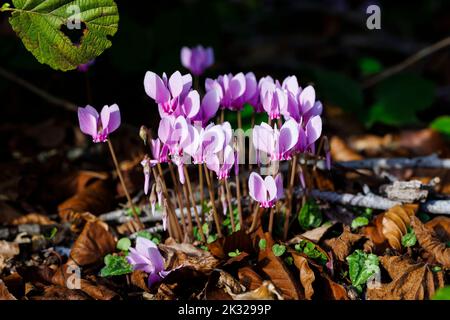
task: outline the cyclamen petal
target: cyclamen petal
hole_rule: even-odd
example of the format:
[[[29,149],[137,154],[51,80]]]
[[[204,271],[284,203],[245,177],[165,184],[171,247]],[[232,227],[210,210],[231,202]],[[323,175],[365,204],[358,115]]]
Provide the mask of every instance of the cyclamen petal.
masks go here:
[[[282,194],[282,182],[281,177],[277,177],[275,180],[272,176],[268,176],[264,179],[258,174],[253,171],[250,175],[248,183],[249,193],[252,198],[259,203],[261,207],[266,208],[272,207]]]
[[[214,54],[212,48],[206,48],[206,49],[201,46],[198,46],[194,48],[183,47],[181,51],[181,61],[183,66],[191,71],[194,75],[198,76],[204,73],[204,71],[214,63]]]
[[[104,106],[102,110],[100,115],[94,108],[88,105],[84,108],[78,108],[78,115],[80,130],[84,133],[92,136],[94,142],[105,142],[107,139],[109,134],[116,130],[120,125],[120,111],[118,105],[115,104],[111,106]]]

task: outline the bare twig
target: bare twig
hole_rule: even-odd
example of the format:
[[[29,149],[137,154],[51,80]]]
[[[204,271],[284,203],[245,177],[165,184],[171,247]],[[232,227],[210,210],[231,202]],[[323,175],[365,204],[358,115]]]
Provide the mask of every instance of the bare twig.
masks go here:
[[[343,194],[327,191],[315,190],[310,191],[310,196],[321,200],[344,205],[350,205],[375,209],[380,210],[387,210],[397,205],[401,205],[401,202],[395,201],[373,194],[362,195],[360,194],[356,195],[343,193]],[[441,214],[450,215],[450,200],[430,200],[420,205],[424,212],[435,214]],[[304,192],[299,188],[296,193],[301,194]]]
[[[8,71],[1,67],[0,68],[0,75],[5,78],[23,87],[33,93],[39,96],[51,104],[61,107],[69,111],[73,112],[77,112],[77,105],[71,102],[61,98],[55,96],[39,88],[35,85],[23,79]]]
[[[393,66],[374,76],[370,78],[362,84],[364,88],[370,87],[383,80],[395,74],[400,72],[410,66],[429,55],[450,45],[450,37],[447,37],[429,46],[424,48],[397,65]]]

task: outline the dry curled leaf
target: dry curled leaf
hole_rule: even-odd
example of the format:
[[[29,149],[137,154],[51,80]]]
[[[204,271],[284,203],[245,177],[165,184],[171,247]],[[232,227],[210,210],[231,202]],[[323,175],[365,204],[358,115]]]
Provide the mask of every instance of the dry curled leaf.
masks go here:
[[[203,273],[208,274],[214,270],[220,261],[213,257],[210,252],[199,249],[191,244],[183,243],[176,243],[173,239],[169,238],[164,245],[160,244],[158,248],[166,254],[166,270],[171,270],[180,267],[190,268]]]
[[[262,235],[266,241],[266,250],[259,250],[258,261],[258,267],[263,274],[267,276],[281,293],[284,299],[293,299],[298,300],[301,296],[299,288],[292,275],[285,265],[282,260],[273,253],[272,249],[274,242],[269,232]]]
[[[31,213],[26,215],[15,219],[10,223],[14,225],[30,224],[47,225],[52,225],[57,223],[53,221],[46,216],[38,213]]]
[[[50,286],[44,289],[43,296],[37,296],[29,298],[35,300],[89,300],[89,296],[80,290],[75,290],[60,286]]]
[[[91,297],[96,300],[111,300],[118,297],[117,293],[109,289],[103,285],[87,280],[81,278],[80,283],[81,287],[80,290],[87,294]]]
[[[308,260],[304,257],[298,253],[292,252],[292,256],[294,261],[295,266],[299,269],[300,275],[300,282],[302,286],[302,292],[305,299],[310,300],[314,294],[314,290],[312,285],[315,279],[314,273],[308,264]]]
[[[17,300],[8,290],[8,289],[3,281],[0,278],[0,300]]]
[[[334,223],[329,223],[305,232],[300,235],[294,237],[287,242],[287,244],[292,245],[290,244],[295,244],[299,243],[302,239],[307,239],[316,243],[317,243],[321,240],[324,235],[335,223],[333,222]]]
[[[114,251],[116,243],[114,238],[105,225],[99,221],[87,222],[82,232],[78,237],[73,246],[71,251],[70,256],[78,265],[82,266],[94,264],[102,262],[105,255]]]
[[[443,272],[433,272],[426,263],[416,263],[409,258],[400,256],[382,256],[380,259],[381,264],[387,271],[392,281],[386,284],[376,282],[368,286],[366,297],[370,300],[419,300],[428,299],[433,296],[436,290],[443,286]]]
[[[377,252],[381,252],[385,250],[388,245],[387,240],[382,232],[383,228],[382,222],[384,217],[384,212],[375,217],[368,226],[366,226],[361,229],[361,233],[370,240],[373,247],[373,251]]]
[[[131,275],[131,283],[135,286],[147,292],[149,292],[150,291],[147,285],[148,274],[143,271],[139,270],[135,270]]]
[[[262,285],[258,288],[249,292],[239,294],[235,294],[231,292],[227,293],[235,300],[275,300],[275,299],[279,300],[283,300],[283,297],[278,291],[274,284],[269,281],[263,281]]]
[[[110,209],[114,199],[113,195],[111,191],[107,182],[102,180],[97,180],[78,193],[73,196],[62,203],[58,207],[58,211],[60,216],[68,213],[66,212],[81,213],[86,212],[90,212],[96,215],[106,212]]]
[[[425,226],[428,229],[433,231],[439,239],[443,242],[449,242],[450,240],[450,217],[442,216],[437,216],[431,220],[426,223]]]
[[[323,273],[322,273],[320,278],[319,278],[321,283],[323,284],[325,297],[323,297],[327,300],[349,300],[349,298],[346,290],[342,285],[337,283],[330,278],[327,274]]]
[[[404,205],[398,205],[393,207],[385,212],[382,222],[382,232],[385,237],[388,241],[391,247],[397,250],[401,250],[402,246],[401,241],[402,237],[407,233],[409,225],[410,225],[411,217],[413,217],[417,211],[418,205],[412,204],[408,204]]]
[[[332,251],[334,255],[339,261],[344,262],[346,257],[352,252],[352,247],[359,241],[364,237],[358,234],[353,234],[348,226],[344,226],[342,234],[338,237],[326,240],[324,242],[326,249]]]
[[[263,280],[259,274],[250,267],[246,266],[247,267],[240,268],[238,271],[238,276],[241,284],[245,286],[247,290],[253,290],[259,288],[262,284]]]
[[[442,264],[446,268],[450,268],[450,248],[447,248],[446,243],[440,241],[437,237],[435,233],[429,229],[425,227],[417,217],[412,217],[411,221],[411,225],[413,228],[420,246],[435,259],[438,263]]]

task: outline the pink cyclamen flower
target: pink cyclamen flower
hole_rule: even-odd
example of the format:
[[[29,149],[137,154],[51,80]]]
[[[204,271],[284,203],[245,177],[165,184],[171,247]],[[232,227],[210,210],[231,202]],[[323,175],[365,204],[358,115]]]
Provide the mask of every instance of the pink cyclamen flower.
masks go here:
[[[136,248],[129,248],[130,252],[127,257],[127,261],[133,266],[133,270],[143,271],[149,275],[148,280],[148,287],[150,287],[154,284],[160,281],[168,275],[171,271],[164,270],[164,260],[157,247],[155,243],[148,239],[139,236],[136,240]]]
[[[252,141],[256,150],[267,153],[272,161],[290,160],[291,150],[296,146],[299,135],[299,127],[296,121],[291,119],[284,123],[279,131],[277,127],[273,128],[266,123],[262,122],[260,126],[255,126],[253,130]]]
[[[150,180],[151,168],[152,165],[150,161],[151,161],[147,155],[146,154],[144,158],[141,162],[141,166],[143,167],[144,179],[144,191],[145,195],[147,195],[149,190],[149,184]]]
[[[200,107],[200,97],[197,91],[191,90],[192,82],[192,76],[189,74],[183,75],[178,71],[174,72],[168,79],[166,73],[163,74],[162,78],[153,72],[149,71],[145,74],[144,85],[147,95],[157,102],[161,118],[171,116],[177,117],[181,115],[189,119],[195,117],[199,111]]]
[[[304,128],[303,128],[302,124],[298,124],[299,131],[298,140],[296,145],[294,149],[299,152],[303,153],[304,152],[308,152],[315,153],[315,142],[320,138],[322,131],[322,121],[320,116],[315,116],[310,118],[306,124]]]
[[[95,143],[107,141],[108,135],[114,131],[119,127],[121,122],[120,111],[118,105],[114,104],[115,105],[107,106],[107,105],[102,108],[100,116],[96,109],[89,105],[84,108],[78,108],[78,114],[80,130],[84,133],[92,136],[93,140]]]
[[[275,179],[271,176],[266,176],[264,180],[258,173],[252,172],[250,175],[248,183],[249,193],[252,198],[259,203],[261,207],[266,208],[272,207],[278,199],[282,198],[284,191],[282,178],[281,174],[278,174]]]
[[[227,179],[232,168],[234,164],[235,158],[233,148],[228,144],[223,151],[218,154],[213,154],[207,157],[206,162],[207,167],[211,170],[215,172],[219,180]]]
[[[220,88],[213,88],[206,93],[202,100],[199,111],[191,120],[195,122],[195,121],[199,121],[203,127],[206,126],[210,119],[211,119],[216,115],[220,105],[221,97],[221,92]]]
[[[189,70],[193,74],[196,76],[200,76],[208,68],[214,63],[214,53],[212,47],[205,48],[200,45],[193,48],[183,47],[181,50],[181,61],[183,66]]]
[[[188,125],[189,139],[190,144],[186,143],[183,148],[184,152],[192,157],[195,164],[199,164],[204,163],[209,155],[215,154],[223,150],[223,147],[225,139],[225,135],[221,125],[215,125],[212,123],[205,128]]]
[[[246,87],[246,78],[243,73],[239,73],[235,75],[229,74],[219,76],[216,80],[210,79],[206,79],[205,86],[207,92],[213,89],[217,89],[220,94],[220,104],[223,109],[236,110],[241,110],[243,105],[242,104],[241,99],[245,93]]]
[[[269,81],[266,81],[261,84],[260,97],[263,108],[268,114],[271,120],[280,118],[280,116],[286,112],[288,102],[287,93],[280,87],[278,83],[273,83]]]

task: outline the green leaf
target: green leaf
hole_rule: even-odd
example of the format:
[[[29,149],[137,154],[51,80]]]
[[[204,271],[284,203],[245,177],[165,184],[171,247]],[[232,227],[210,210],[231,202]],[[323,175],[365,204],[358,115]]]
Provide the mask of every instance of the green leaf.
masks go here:
[[[359,60],[359,65],[361,72],[362,76],[367,76],[381,72],[383,68],[379,60],[373,58],[367,57]]]
[[[132,217],[134,216],[134,212],[133,212],[132,208],[127,208],[125,212],[126,215]],[[141,210],[140,208],[135,206],[134,208],[138,216],[140,216],[142,211]]]
[[[430,126],[431,128],[449,137],[450,137],[450,116],[442,116],[437,118],[430,124]]]
[[[305,204],[301,209],[299,213],[298,218],[299,223],[302,227],[303,228],[307,230],[308,229],[315,228],[320,226],[322,222],[322,214],[317,204],[314,200],[310,199],[308,199],[308,200]]]
[[[232,252],[229,252],[228,255],[230,257],[236,257],[240,255],[241,253],[237,248],[236,251]]]
[[[0,12],[7,11],[11,10],[10,9],[10,4],[8,3],[4,3],[0,8]]]
[[[379,272],[380,272],[379,264],[379,260],[377,256],[373,254],[368,254],[360,250],[355,250],[355,252],[346,258],[349,265],[349,274],[352,285],[360,291],[362,290],[362,286],[368,281],[371,276]]]
[[[152,234],[148,231],[144,230],[137,232],[137,237],[140,237],[148,239],[148,240],[152,240]]]
[[[45,236],[46,239],[51,240],[56,236],[58,229],[55,227],[53,227],[50,232],[48,236]]]
[[[301,240],[300,243],[296,244],[294,248],[295,248],[296,251],[303,253],[309,257],[310,258],[323,265],[325,265],[326,264],[328,260],[325,254],[316,248],[316,246],[313,242],[306,240]]]
[[[267,246],[267,241],[264,239],[260,239],[258,244],[260,249],[263,250],[265,250]]]
[[[446,287],[441,288],[437,290],[435,294],[432,298],[432,300],[450,300],[450,286],[446,286]]]
[[[100,274],[103,277],[115,276],[127,274],[132,273],[133,269],[133,268],[128,262],[125,257],[121,256],[113,255],[109,254],[104,258],[105,266],[101,271]]]
[[[12,14],[9,20],[12,27],[22,40],[25,46],[37,59],[41,63],[50,65],[54,69],[65,71],[75,69],[78,65],[86,63],[100,55],[103,51],[111,46],[111,41],[107,38],[117,33],[119,17],[116,3],[112,0],[97,0],[93,1],[75,0],[12,0],[15,8],[11,8]],[[82,30],[69,30],[69,23],[74,21],[74,12],[73,8],[79,8],[79,14]],[[74,44],[68,36],[62,31],[66,29],[71,31],[80,31],[82,36],[78,44]]]
[[[402,237],[401,242],[404,247],[411,247],[415,245],[417,241],[416,236],[414,230],[410,227],[408,227],[408,232]]]
[[[285,258],[284,261],[287,265],[293,265],[293,257],[291,256],[289,256]]]
[[[286,247],[284,245],[274,244],[272,247],[272,252],[273,252],[275,256],[279,257],[283,255],[286,251]]]
[[[369,221],[366,217],[361,216],[356,218],[352,221],[351,226],[352,229],[356,229],[360,227],[368,225]]]
[[[417,216],[420,220],[421,222],[425,223],[431,220],[430,214],[429,216],[427,213],[422,212],[418,212],[417,215]]]
[[[207,239],[207,243],[209,244],[217,240],[218,236],[215,234],[210,234],[212,235],[208,235]]]
[[[131,246],[131,241],[130,239],[125,237],[126,238],[121,238],[117,243],[116,248],[119,250],[124,251],[128,251]]]
[[[400,74],[391,77],[377,85],[374,93],[375,97],[375,101],[370,110],[365,123],[370,126],[377,122],[389,125],[399,125],[414,124],[418,122],[416,114],[421,111],[431,106],[435,97],[435,86],[433,82],[414,74]]]

